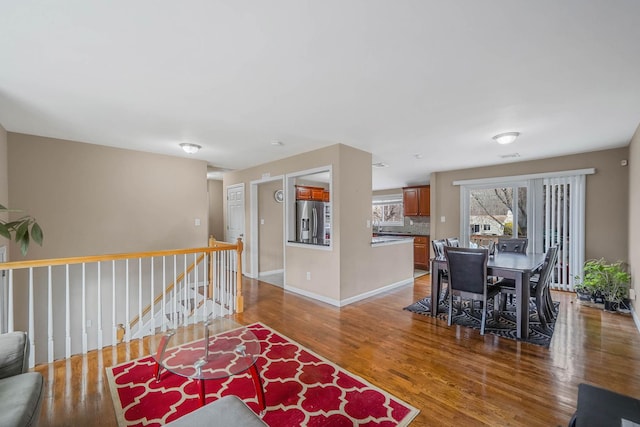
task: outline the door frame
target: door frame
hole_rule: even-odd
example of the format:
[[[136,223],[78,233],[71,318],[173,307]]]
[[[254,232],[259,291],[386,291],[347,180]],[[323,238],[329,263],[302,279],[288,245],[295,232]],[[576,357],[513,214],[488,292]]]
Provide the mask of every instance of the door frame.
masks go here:
[[[285,184],[284,175],[278,175],[276,176],[264,176],[258,180],[250,181],[250,231],[251,243],[249,246],[249,253],[251,264],[251,269],[247,272],[247,276],[256,279],[259,277],[259,233],[258,190],[259,185],[266,183],[281,180],[283,190]],[[286,254],[284,242],[286,241],[283,235],[283,265],[286,265]],[[283,217],[283,232],[286,232],[284,225],[284,214]],[[287,200],[285,192],[285,198],[283,202],[286,205]],[[286,267],[285,272],[286,275]]]

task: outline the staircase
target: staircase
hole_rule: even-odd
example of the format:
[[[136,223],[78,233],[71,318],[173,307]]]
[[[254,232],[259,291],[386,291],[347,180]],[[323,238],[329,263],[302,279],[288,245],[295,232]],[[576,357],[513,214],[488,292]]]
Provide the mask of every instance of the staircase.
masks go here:
[[[65,358],[140,338],[180,326],[201,322],[206,319],[243,311],[241,253],[244,246],[239,238],[236,244],[210,240],[208,247],[160,251],[0,263],[0,332],[27,331],[31,342],[29,367]]]

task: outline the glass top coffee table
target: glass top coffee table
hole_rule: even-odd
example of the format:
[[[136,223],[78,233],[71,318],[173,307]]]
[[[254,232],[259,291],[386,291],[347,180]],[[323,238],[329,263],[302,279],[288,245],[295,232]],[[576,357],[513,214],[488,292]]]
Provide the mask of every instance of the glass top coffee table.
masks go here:
[[[159,381],[163,369],[177,375],[195,380],[198,386],[201,406],[205,404],[205,381],[226,378],[249,370],[256,390],[259,406],[262,411],[266,409],[262,383],[256,365],[261,349],[259,340],[251,330],[226,318],[216,318],[203,323],[184,327],[151,337],[149,343],[151,351],[156,362],[155,373],[156,380]]]

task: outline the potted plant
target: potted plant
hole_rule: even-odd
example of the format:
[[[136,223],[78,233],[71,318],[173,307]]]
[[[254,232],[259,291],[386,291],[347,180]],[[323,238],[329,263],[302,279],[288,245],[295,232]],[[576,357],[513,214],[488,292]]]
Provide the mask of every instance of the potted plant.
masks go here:
[[[33,217],[26,215],[16,220],[10,221],[0,218],[0,236],[16,242],[19,246],[24,257],[27,253],[31,239],[40,245],[42,245],[43,239],[43,233],[41,228]],[[21,212],[23,211],[9,209],[2,205],[0,205],[0,214]]]
[[[623,299],[628,297],[628,294],[631,278],[622,261],[618,261],[614,263],[607,263],[603,257],[599,259],[586,261],[584,265],[584,274],[576,287],[580,291],[590,290],[594,295],[601,294],[607,311],[616,311],[619,304]]]

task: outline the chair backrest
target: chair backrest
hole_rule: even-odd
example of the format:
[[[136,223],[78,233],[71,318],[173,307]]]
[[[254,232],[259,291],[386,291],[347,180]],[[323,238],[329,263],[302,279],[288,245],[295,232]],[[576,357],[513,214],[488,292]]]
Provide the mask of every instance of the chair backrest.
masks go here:
[[[444,249],[447,262],[447,267],[449,275],[449,285],[451,290],[456,290],[471,293],[484,295],[486,293],[487,273],[488,249],[484,248],[463,248],[447,246]]]
[[[528,238],[499,238],[498,241],[497,248],[498,252],[526,253],[527,246],[528,246]]]
[[[445,239],[447,244],[447,246],[456,247],[460,247],[459,238],[457,237],[453,237],[451,238],[447,238]]]
[[[444,251],[444,247],[446,246],[446,242],[445,238],[440,240],[432,240],[432,245],[434,252],[434,257],[443,257],[445,256]]]
[[[558,246],[552,246],[547,250],[543,264],[541,269],[540,274],[536,288],[536,296],[542,295],[542,293],[549,284],[552,274],[551,274],[556,264],[558,256]]]

